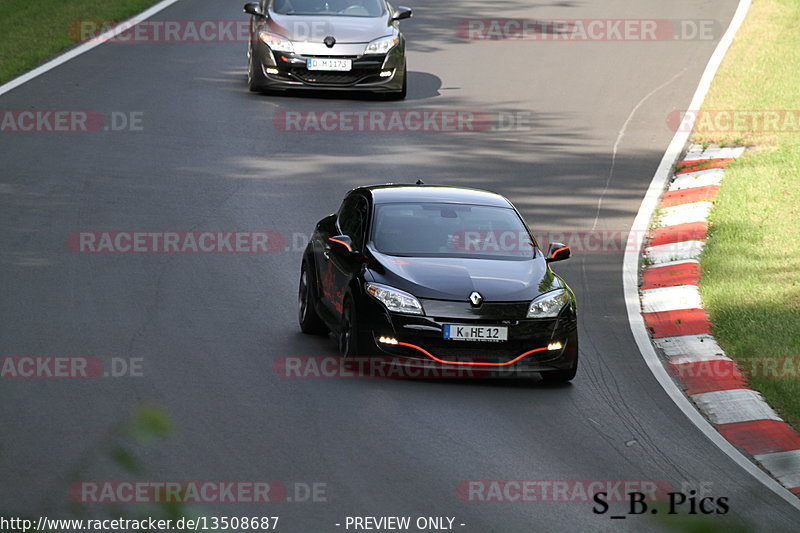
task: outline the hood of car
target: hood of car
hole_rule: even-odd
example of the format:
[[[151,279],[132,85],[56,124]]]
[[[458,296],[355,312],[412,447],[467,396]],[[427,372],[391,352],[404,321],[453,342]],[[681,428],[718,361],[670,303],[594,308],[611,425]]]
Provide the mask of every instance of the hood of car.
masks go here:
[[[323,43],[326,37],[330,36],[335,38],[337,44],[367,43],[378,38],[391,35],[396,31],[390,24],[388,15],[379,17],[324,16],[282,15],[271,12],[267,24],[269,31],[279,34],[294,42]]]
[[[435,257],[395,257],[373,252],[377,265],[371,269],[376,282],[387,284],[410,293],[418,298],[457,301],[467,301],[473,291],[479,292],[485,302],[506,302],[531,300],[541,294],[562,286],[561,280],[551,272],[541,254],[529,260],[500,260],[469,258]]]

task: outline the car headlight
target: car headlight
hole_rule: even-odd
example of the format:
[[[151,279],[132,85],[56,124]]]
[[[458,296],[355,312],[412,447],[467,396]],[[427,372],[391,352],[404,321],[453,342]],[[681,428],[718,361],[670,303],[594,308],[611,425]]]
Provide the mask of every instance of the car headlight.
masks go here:
[[[556,317],[564,306],[568,303],[568,297],[566,293],[563,289],[558,289],[540,296],[531,302],[527,314],[527,318],[549,318]]]
[[[293,53],[294,51],[292,42],[288,39],[280,35],[263,31],[259,33],[259,39],[273,50],[278,51]]]
[[[394,36],[380,38],[373,41],[368,44],[365,51],[365,55],[372,54],[385,54],[399,43],[399,37]]]
[[[384,285],[373,283],[366,283],[366,291],[373,297],[385,305],[391,311],[400,313],[421,315],[424,314],[423,309],[419,301],[412,295],[403,291]]]

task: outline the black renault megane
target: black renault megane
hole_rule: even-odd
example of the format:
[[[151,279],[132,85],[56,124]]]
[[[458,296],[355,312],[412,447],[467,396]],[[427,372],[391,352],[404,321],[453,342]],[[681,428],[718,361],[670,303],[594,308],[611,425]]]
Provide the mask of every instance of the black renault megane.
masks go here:
[[[371,355],[400,357],[403,364],[478,369],[492,373],[540,373],[545,381],[564,382],[575,377],[578,361],[577,313],[575,296],[565,282],[550,269],[549,263],[569,258],[571,249],[560,243],[551,243],[544,254],[522,217],[506,198],[494,193],[474,189],[426,185],[400,185],[390,184],[356,188],[346,195],[338,211],[320,220],[303,254],[299,290],[299,319],[302,332],[316,334],[335,333],[342,356]]]
[[[244,11],[251,15],[251,36],[248,51],[248,81],[250,90],[256,92],[291,89],[331,89],[365,91],[380,93],[389,98],[404,99],[407,91],[405,40],[399,29],[398,21],[412,17],[411,8],[395,7],[385,0],[261,0],[245,4]]]

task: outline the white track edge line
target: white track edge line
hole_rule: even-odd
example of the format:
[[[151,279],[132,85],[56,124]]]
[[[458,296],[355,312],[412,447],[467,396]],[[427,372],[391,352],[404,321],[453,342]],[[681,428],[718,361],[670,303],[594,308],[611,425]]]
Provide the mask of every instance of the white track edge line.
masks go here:
[[[695,407],[677,386],[662,364],[650,340],[641,313],[638,289],[638,268],[640,248],[631,236],[648,228],[649,222],[670,176],[671,166],[681,154],[688,141],[692,129],[676,132],[655,173],[631,228],[623,262],[623,287],[630,328],[641,354],[653,375],[667,394],[690,421],[694,423],[703,434],[742,468],[796,509],[800,510],[800,499],[761,469],[721,435]],[[742,24],[751,5],[751,0],[740,0],[729,26],[709,60],[688,109],[699,109],[710,87],[712,81],[736,33]]]
[[[107,41],[123,31],[127,30],[170,6],[180,0],[163,0],[144,11],[116,25],[102,34],[59,55],[39,66],[11,80],[0,86],[0,96],[67,62],[76,57],[85,53]]]

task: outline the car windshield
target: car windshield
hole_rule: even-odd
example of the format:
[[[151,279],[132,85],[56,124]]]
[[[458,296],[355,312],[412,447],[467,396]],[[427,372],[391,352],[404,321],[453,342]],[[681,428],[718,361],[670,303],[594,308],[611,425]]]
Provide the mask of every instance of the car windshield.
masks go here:
[[[372,243],[376,250],[387,255],[404,256],[485,258],[498,259],[530,259],[534,253],[530,234],[515,210],[501,207],[439,203],[391,203],[376,205],[372,235]]]
[[[336,16],[373,17],[381,16],[385,10],[383,0],[274,0],[272,9],[275,13],[285,15],[313,15]]]

